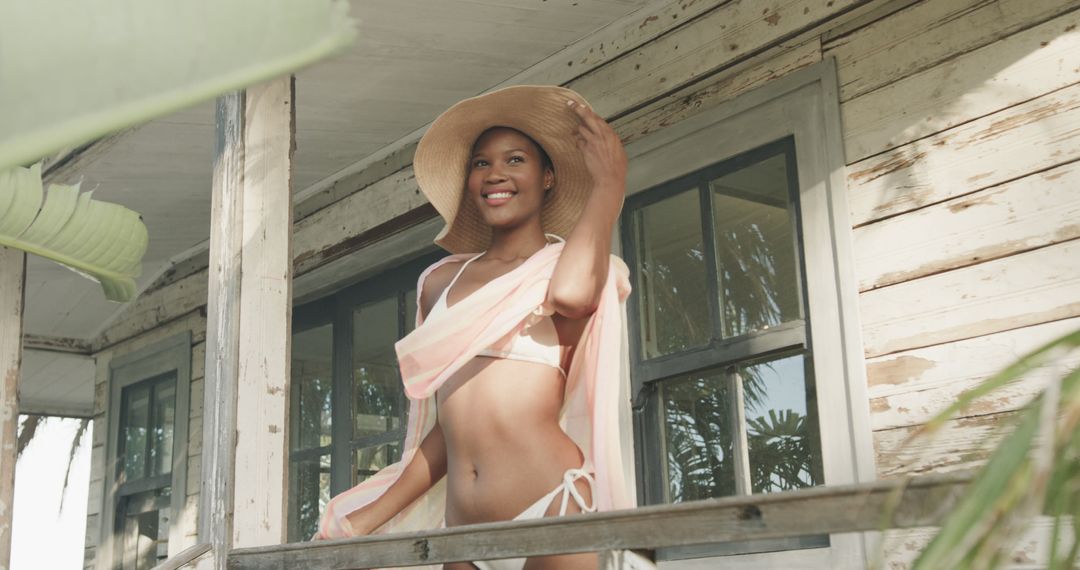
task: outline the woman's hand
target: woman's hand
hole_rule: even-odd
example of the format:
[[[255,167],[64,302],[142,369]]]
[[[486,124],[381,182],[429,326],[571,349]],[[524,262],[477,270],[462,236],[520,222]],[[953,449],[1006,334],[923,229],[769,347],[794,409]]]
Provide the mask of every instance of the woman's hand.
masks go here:
[[[548,299],[558,314],[571,319],[580,319],[592,315],[599,303],[600,295],[607,278],[613,228],[618,218],[626,191],[627,157],[621,141],[609,124],[588,107],[568,100],[567,105],[581,119],[576,138],[594,185],[578,221],[569,235],[549,285]]]
[[[627,157],[621,140],[612,127],[601,117],[590,108],[568,100],[567,105],[578,115],[580,122],[576,136],[576,142],[583,155],[588,170],[594,182],[594,194],[598,193],[617,203],[616,209],[620,208],[625,194],[625,185],[627,169]]]

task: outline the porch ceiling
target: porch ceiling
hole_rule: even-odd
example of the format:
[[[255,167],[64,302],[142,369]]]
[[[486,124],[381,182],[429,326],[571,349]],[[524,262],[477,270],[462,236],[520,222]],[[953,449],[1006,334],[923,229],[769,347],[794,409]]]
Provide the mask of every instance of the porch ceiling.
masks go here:
[[[453,102],[491,88],[606,25],[644,6],[647,0],[371,0],[350,0],[352,15],[360,20],[359,38],[347,52],[301,72],[297,77],[297,147],[294,166],[294,191],[300,191],[426,125]],[[144,287],[185,252],[209,239],[211,161],[213,144],[213,104],[204,104],[120,134],[90,156],[54,173],[50,182],[82,182],[84,189],[94,189],[96,198],[125,204],[141,213],[150,230],[150,243],[139,284]],[[93,340],[124,307],[106,302],[96,284],[42,259],[31,257],[28,261],[25,330],[28,334]],[[71,407],[73,394],[87,406],[92,402],[92,372],[85,366],[60,366],[57,353],[36,353],[33,366],[24,370],[22,394],[47,407],[51,394]]]

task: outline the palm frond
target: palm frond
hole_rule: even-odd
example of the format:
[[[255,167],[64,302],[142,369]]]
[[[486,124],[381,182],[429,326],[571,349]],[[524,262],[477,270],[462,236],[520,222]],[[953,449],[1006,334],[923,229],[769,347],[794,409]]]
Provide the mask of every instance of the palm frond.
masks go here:
[[[26,415],[19,426],[16,444],[17,458],[22,454],[32,440],[37,430],[46,421],[46,416],[34,415]]]
[[[1080,425],[1080,367],[1068,371],[1021,410],[1014,430],[1002,440],[944,523],[939,532],[916,559],[912,570],[947,568],[960,570],[997,568],[1007,560],[1015,542],[1036,516],[1046,514],[1055,519],[1049,543],[1048,569],[1074,568],[1080,548],[1080,478],[1080,438],[1075,437]],[[1080,347],[1080,329],[1052,341],[1031,352],[961,396],[951,405],[929,421],[915,437],[924,437],[978,399],[1017,379],[1033,369],[1053,362]],[[1061,532],[1067,518],[1073,518],[1072,544],[1066,553],[1060,553]]]
[[[80,446],[83,436],[90,424],[89,418],[81,418],[78,427],[71,443],[64,480],[61,492],[61,496],[60,505],[58,510],[62,511],[67,488],[68,488],[72,468],[75,456]]]

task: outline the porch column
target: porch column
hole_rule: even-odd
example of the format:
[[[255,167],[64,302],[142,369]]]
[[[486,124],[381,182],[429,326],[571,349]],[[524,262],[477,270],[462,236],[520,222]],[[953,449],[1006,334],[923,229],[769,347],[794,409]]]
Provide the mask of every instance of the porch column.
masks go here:
[[[21,251],[0,246],[0,570],[8,570],[10,563],[14,488],[16,457],[16,438],[18,415],[18,387],[20,372],[22,345],[22,327],[25,275],[25,254]]]
[[[250,547],[285,543],[286,537],[288,399],[291,349],[292,259],[291,248],[292,220],[291,165],[294,142],[294,80],[289,76],[247,89],[245,106],[245,163],[243,207],[243,233],[240,290],[235,470],[237,484],[234,491],[233,547]]]
[[[210,259],[204,416],[203,486],[200,504],[200,541],[212,544],[214,570],[225,570],[227,552],[233,548],[280,544],[286,541],[288,387],[289,383],[292,257],[291,250],[292,217],[291,164],[294,136],[294,83],[292,77],[283,77],[219,99],[217,111],[217,148],[214,170]]]

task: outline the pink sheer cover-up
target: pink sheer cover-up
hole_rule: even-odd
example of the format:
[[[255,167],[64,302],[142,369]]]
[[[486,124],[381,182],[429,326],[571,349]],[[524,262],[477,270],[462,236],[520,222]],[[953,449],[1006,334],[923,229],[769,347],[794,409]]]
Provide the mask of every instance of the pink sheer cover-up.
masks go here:
[[[417,328],[395,344],[405,391],[410,400],[407,430],[401,460],[383,469],[365,481],[333,498],[324,510],[315,539],[332,539],[356,536],[346,517],[380,497],[396,480],[415,455],[422,441],[435,425],[435,390],[480,352],[513,331],[519,331],[552,312],[546,303],[549,282],[564,245],[560,243],[547,245],[514,270],[483,285],[478,291],[424,321],[417,309]],[[620,424],[629,426],[629,397],[623,383],[625,335],[625,301],[630,291],[627,266],[618,258],[611,255],[607,279],[603,287],[598,306],[583,331],[568,372],[560,418],[560,425],[586,456],[583,468],[595,476],[594,502],[599,511],[634,507],[633,476],[629,433],[620,433]],[[445,477],[405,509],[376,530],[375,534],[432,529],[443,525],[446,487]],[[469,254],[450,255],[426,269],[418,279],[417,298],[429,273],[446,263],[470,258]]]

